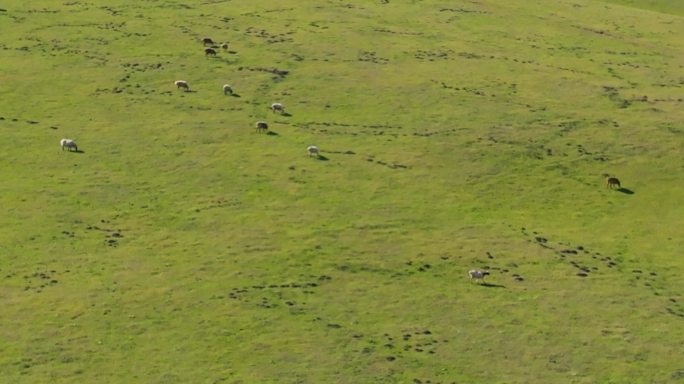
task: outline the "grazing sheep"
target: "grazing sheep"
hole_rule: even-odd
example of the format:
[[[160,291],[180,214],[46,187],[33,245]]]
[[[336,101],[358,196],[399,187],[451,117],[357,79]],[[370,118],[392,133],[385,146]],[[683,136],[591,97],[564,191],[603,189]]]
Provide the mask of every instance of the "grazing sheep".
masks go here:
[[[78,148],[75,142],[71,139],[64,138],[60,140],[60,145],[63,151],[65,148],[69,151],[78,151]]]
[[[178,80],[173,83],[177,86],[178,89],[184,89],[185,91],[189,91],[190,89],[188,84],[187,81],[182,80]]]
[[[271,105],[271,109],[273,113],[280,112],[278,113],[283,114],[285,109],[284,110],[284,106],[280,103],[274,103]]]
[[[228,84],[224,84],[223,87],[223,89],[224,95],[228,95],[228,94],[232,95],[233,93],[232,87]]]
[[[213,45],[214,43],[212,39],[207,37],[206,37],[202,39],[202,41],[204,46],[209,45]]]
[[[264,132],[268,130],[268,125],[266,122],[262,121],[257,121],[255,125],[256,131],[259,132]]]
[[[227,43],[223,43],[221,46],[222,49],[227,50],[229,48],[229,44]]]
[[[468,272],[469,278],[470,276],[471,281],[474,280],[484,282],[485,275],[486,276],[490,274],[488,271],[476,270],[471,270]]]
[[[212,48],[204,48],[205,56],[216,56],[217,54],[216,50]]]
[[[609,177],[607,180],[607,188],[611,189],[614,187],[621,188],[620,181],[615,177]]]
[[[319,148],[316,146],[312,145],[307,147],[307,152],[309,156],[312,156],[319,157]]]

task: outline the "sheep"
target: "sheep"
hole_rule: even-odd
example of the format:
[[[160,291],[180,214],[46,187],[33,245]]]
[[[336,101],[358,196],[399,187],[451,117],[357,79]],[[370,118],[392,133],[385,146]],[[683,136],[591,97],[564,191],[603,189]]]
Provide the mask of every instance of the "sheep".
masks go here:
[[[256,131],[259,132],[264,132],[268,130],[268,125],[266,122],[262,121],[257,121],[255,125]]]
[[[75,142],[71,139],[64,138],[60,140],[60,145],[63,151],[65,148],[69,151],[78,151],[78,148]]]
[[[217,54],[216,50],[212,48],[204,48],[205,56],[216,56]]]
[[[490,274],[488,271],[476,270],[471,270],[468,272],[469,278],[470,276],[471,281],[474,280],[484,282],[485,275],[486,276]]]
[[[271,109],[273,113],[280,112],[278,113],[283,114],[285,110],[284,106],[280,103],[274,103],[271,105]]]
[[[621,188],[620,181],[615,177],[609,177],[607,180],[607,188],[611,189],[616,186],[618,187],[616,188]]]
[[[227,84],[225,84],[224,83],[223,88],[224,95],[232,95],[233,93],[233,91],[231,85]]]
[[[190,89],[187,81],[182,80],[178,80],[173,83],[177,86],[178,89],[184,89],[185,91],[189,91]]]
[[[202,41],[204,46],[209,45],[213,45],[214,43],[214,41],[210,38],[206,37],[202,39]]]
[[[319,156],[319,148],[316,146],[312,145],[307,147],[307,152],[309,156],[314,156],[318,158]]]
[[[223,43],[221,46],[222,49],[227,50],[229,48],[229,44],[227,43]]]

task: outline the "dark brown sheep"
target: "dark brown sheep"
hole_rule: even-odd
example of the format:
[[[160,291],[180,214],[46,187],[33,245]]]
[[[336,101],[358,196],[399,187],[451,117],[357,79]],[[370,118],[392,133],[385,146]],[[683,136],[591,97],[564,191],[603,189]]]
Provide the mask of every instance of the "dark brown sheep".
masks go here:
[[[612,189],[615,187],[620,188],[621,188],[620,180],[615,177],[609,177],[607,180],[607,188]]]

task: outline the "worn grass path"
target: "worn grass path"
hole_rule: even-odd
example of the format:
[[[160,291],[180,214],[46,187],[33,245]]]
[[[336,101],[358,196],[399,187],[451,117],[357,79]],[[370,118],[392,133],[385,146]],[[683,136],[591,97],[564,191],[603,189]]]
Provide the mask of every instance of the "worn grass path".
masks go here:
[[[684,20],[678,2],[658,1],[636,7],[630,0],[557,2],[518,0],[466,1],[189,1],[27,2],[11,0],[0,5],[0,160],[0,383],[675,383],[684,381],[681,350],[684,340],[682,201]],[[230,44],[214,58],[203,55],[202,36]],[[467,281],[468,269],[489,268],[486,286]],[[81,153],[60,151],[61,137],[76,139]],[[606,189],[605,174],[620,177],[622,190]],[[315,143],[322,151],[319,161],[306,156],[306,147]],[[268,107],[273,101],[285,104],[287,115],[272,114]],[[256,120],[268,121],[271,135],[255,133]],[[172,82],[188,80],[192,92],[178,91]],[[231,83],[236,95],[224,96],[220,87]]]

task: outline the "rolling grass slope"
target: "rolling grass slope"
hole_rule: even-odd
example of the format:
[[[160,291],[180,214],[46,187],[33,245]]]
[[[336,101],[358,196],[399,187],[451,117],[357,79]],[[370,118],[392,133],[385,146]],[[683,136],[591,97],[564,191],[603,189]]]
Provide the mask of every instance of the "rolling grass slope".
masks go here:
[[[684,16],[684,4],[675,0],[650,0],[646,1],[626,0],[605,0],[605,2],[647,10],[658,12],[671,14],[680,16]]]
[[[0,9],[0,130],[2,137],[0,256],[0,377],[7,383],[462,383],[676,383],[684,380],[681,346],[684,339],[682,197],[684,21],[676,3],[660,2],[641,10],[629,2],[493,0],[489,1],[196,1],[25,2],[9,0]],[[201,37],[231,44],[214,58],[204,56]],[[490,268],[486,286],[468,282],[468,269]],[[75,139],[82,153],[66,153],[57,146],[62,136]],[[621,178],[622,190],[607,190],[606,174]],[[323,159],[308,158],[305,149],[310,143],[321,147]],[[256,120],[269,121],[271,134],[257,134],[253,127]],[[283,102],[288,114],[271,114],[269,104]],[[172,82],[187,79],[192,92],[178,91]],[[220,86],[230,82],[237,95],[224,97]]]

